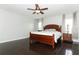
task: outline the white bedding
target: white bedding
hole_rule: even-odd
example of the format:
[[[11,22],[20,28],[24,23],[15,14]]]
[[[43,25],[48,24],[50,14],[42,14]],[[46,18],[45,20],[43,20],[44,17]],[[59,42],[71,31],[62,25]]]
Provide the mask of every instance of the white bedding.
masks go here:
[[[39,31],[34,31],[30,33],[35,34],[44,35],[53,36],[54,33],[54,35],[55,40],[54,38],[55,42],[56,44],[59,37],[60,39],[61,34],[62,36],[61,32],[55,31],[43,31],[37,32]]]

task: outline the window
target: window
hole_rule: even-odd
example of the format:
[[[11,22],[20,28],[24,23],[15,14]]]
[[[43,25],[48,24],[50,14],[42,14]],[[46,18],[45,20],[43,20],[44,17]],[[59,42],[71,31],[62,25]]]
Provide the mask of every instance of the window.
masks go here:
[[[43,30],[43,19],[41,18],[37,18],[36,20],[35,18],[34,25],[34,30]]]
[[[68,19],[65,19],[65,32],[68,33],[72,33],[72,32],[73,20],[72,18]]]
[[[38,30],[43,30],[43,23],[42,25],[43,21],[41,18],[38,23]]]
[[[65,30],[64,28],[65,32],[66,33],[70,33],[71,35],[72,31],[73,21],[73,14],[66,14],[65,17],[64,22]]]

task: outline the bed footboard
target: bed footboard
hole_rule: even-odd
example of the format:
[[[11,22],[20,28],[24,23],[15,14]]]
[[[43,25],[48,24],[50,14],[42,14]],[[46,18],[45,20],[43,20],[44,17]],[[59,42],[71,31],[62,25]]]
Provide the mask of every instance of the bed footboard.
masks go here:
[[[55,46],[54,35],[50,36],[42,35],[34,34],[30,33],[30,37],[29,42],[31,44],[33,40],[38,42],[47,44],[52,45],[53,49]]]

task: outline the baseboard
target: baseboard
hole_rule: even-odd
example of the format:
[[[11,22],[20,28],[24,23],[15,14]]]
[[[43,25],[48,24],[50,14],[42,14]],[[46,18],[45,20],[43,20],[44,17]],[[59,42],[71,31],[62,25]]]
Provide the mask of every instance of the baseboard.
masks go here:
[[[19,40],[27,38],[28,37],[19,37],[19,38],[7,40],[5,41],[0,41],[0,43],[4,43],[12,41]]]

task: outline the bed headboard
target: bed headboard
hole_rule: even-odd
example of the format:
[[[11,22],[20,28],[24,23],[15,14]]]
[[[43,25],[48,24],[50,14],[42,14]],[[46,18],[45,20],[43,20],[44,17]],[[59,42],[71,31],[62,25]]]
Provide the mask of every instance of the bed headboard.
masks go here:
[[[61,26],[60,26],[56,24],[49,24],[45,26],[44,29],[44,30],[47,29],[56,29],[56,31],[60,31],[61,33]]]

